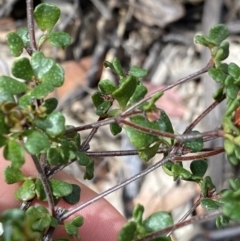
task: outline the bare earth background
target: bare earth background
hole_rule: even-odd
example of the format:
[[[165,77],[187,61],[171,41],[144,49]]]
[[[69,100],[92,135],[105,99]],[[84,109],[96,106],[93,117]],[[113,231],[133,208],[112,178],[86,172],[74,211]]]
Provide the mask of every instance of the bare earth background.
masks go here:
[[[138,65],[148,70],[149,74],[144,80],[150,92],[156,89],[174,82],[198,70],[206,65],[210,54],[203,48],[194,44],[193,40],[195,33],[207,33],[210,27],[217,23],[225,23],[229,28],[230,56],[227,61],[240,64],[240,0],[125,0],[121,1],[115,0],[45,0],[34,3],[45,2],[55,4],[61,8],[62,14],[61,18],[57,25],[56,29],[67,31],[72,37],[72,44],[65,51],[44,45],[45,54],[55,59],[64,66],[66,74],[66,83],[53,94],[60,99],[58,108],[66,114],[68,124],[78,125],[95,122],[97,118],[91,100],[91,94],[95,91],[99,80],[108,78],[117,81],[115,76],[107,69],[102,69],[103,60],[110,61],[116,56],[121,60],[126,73],[132,65]],[[145,217],[158,210],[165,210],[171,212],[176,222],[191,208],[199,193],[195,183],[175,182],[161,170],[156,170],[143,179],[129,185],[121,190],[106,197],[124,216],[130,217],[134,205],[139,202],[145,206]],[[166,111],[172,121],[173,126],[176,133],[182,133],[188,124],[202,112],[204,108],[212,103],[211,95],[218,86],[205,74],[203,77],[189,82],[179,87],[169,91],[158,101],[158,106]],[[83,171],[74,163],[67,171],[99,193],[113,186],[139,172],[156,161],[160,160],[161,156],[157,156],[148,163],[143,163],[136,156],[112,158],[95,157],[95,176],[93,180],[87,182],[81,179]],[[0,74],[10,75],[11,63],[15,60],[10,55],[5,40],[6,34],[26,25],[25,0],[0,0]],[[133,149],[124,134],[113,138],[106,127],[100,129],[90,145],[90,151],[104,151],[124,149]],[[236,169],[226,164],[224,156],[219,156],[210,161],[210,172],[218,189],[227,185],[226,179],[236,173]],[[197,241],[204,240],[195,235],[215,227],[210,224],[203,227],[187,227],[173,233],[173,240],[180,241]],[[197,127],[200,132],[214,129],[219,125],[223,111],[222,105]],[[216,240],[227,241],[240,240],[240,236],[233,240],[223,236]],[[221,142],[213,143],[209,146],[221,146]],[[82,135],[83,140],[89,132],[85,131]],[[37,37],[42,34],[37,29]]]

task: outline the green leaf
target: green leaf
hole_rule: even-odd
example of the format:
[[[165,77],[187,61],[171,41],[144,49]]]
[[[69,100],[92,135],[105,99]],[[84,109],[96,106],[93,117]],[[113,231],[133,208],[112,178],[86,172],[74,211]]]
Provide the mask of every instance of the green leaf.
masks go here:
[[[227,42],[223,42],[218,49],[214,57],[214,60],[217,68],[220,64],[220,61],[225,60],[229,55],[229,43]]]
[[[233,154],[235,150],[235,146],[233,142],[230,140],[226,138],[225,140],[224,138],[224,148],[227,154],[229,155]]]
[[[115,90],[112,94],[114,97],[118,102],[121,108],[124,109],[126,106],[129,100],[134,93],[136,89],[138,82],[137,78],[133,76],[128,76],[117,90]]]
[[[76,216],[78,217],[74,217],[72,221],[70,223],[75,226],[77,227],[81,227],[82,226],[84,222],[84,218],[81,216]]]
[[[46,129],[46,133],[51,137],[56,137],[64,133],[65,131],[65,118],[61,112],[53,112],[47,116],[46,121],[47,122],[49,123],[48,127]]]
[[[144,98],[148,91],[146,87],[142,84],[140,83],[136,88],[133,95],[132,95],[130,99],[130,103],[133,104],[139,101]]]
[[[144,212],[144,208],[141,204],[137,204],[134,208],[133,213],[133,218],[135,222],[141,224],[142,222],[142,217]]]
[[[194,38],[194,40],[196,44],[200,44],[207,47],[211,49],[212,48],[218,45],[219,45],[219,43],[205,35],[196,35]]]
[[[35,184],[33,180],[32,179],[28,179],[21,185],[20,189],[19,187],[15,193],[16,200],[17,199],[21,201],[28,201],[34,198],[35,196]]]
[[[134,239],[135,233],[137,229],[137,225],[134,221],[130,221],[124,225],[118,234],[118,241],[132,241]]]
[[[211,179],[212,178],[208,176],[204,178],[200,184],[201,190],[203,194],[204,197],[207,197],[210,191],[210,193],[211,193],[216,190],[216,188]]]
[[[54,64],[54,60],[50,58],[45,57],[43,53],[38,51],[35,51],[32,56],[31,60],[31,64],[35,75],[36,76],[40,79],[52,68]]]
[[[226,74],[219,69],[214,68],[210,68],[208,71],[208,73],[216,82],[220,83],[224,83],[225,79],[227,78],[227,74]]]
[[[78,227],[74,225],[70,222],[64,222],[64,227],[67,234],[71,236],[77,236],[78,234]]]
[[[15,168],[19,168],[23,165],[25,160],[24,159],[24,150],[22,146],[17,142],[14,140],[9,140],[4,148],[4,152],[3,152],[5,160],[10,160],[12,162],[12,166]]]
[[[98,84],[98,88],[105,94],[112,94],[112,92],[114,92],[117,88],[112,81],[111,81],[107,79],[103,80],[101,80]]]
[[[226,92],[227,98],[234,99],[237,97],[239,89],[239,87],[234,84],[232,84],[227,86],[226,87]]]
[[[240,75],[240,70],[239,66],[234,63],[230,63],[228,66],[228,72],[234,79],[238,79]]]
[[[15,57],[17,57],[21,55],[23,51],[24,45],[24,44],[21,38],[18,34],[12,32],[12,33],[7,34],[6,39],[7,37],[7,43],[10,49],[11,54]]]
[[[58,47],[65,48],[70,45],[71,41],[71,38],[69,34],[64,32],[58,31],[54,32],[53,32],[48,35],[48,39],[49,39],[51,45]]]
[[[69,204],[73,205],[79,202],[80,200],[81,189],[78,185],[74,184],[70,184],[72,185],[72,192],[68,195],[63,197],[64,200]]]
[[[235,179],[235,180],[231,178],[229,178],[228,181],[231,187],[234,191],[238,191],[240,188],[240,178]]]
[[[215,210],[219,208],[219,207],[215,201],[209,198],[205,198],[200,201],[202,202],[200,202],[202,207],[208,210]]]
[[[43,82],[47,85],[52,85],[54,87],[59,87],[63,85],[64,81],[64,71],[62,67],[58,64],[54,64],[48,71],[47,74],[46,72],[42,78],[42,82]]]
[[[31,93],[27,93],[27,94],[21,96],[18,100],[18,102],[19,106],[24,107],[30,106],[32,104],[33,96],[32,98]]]
[[[54,90],[53,86],[51,84],[47,84],[47,85],[44,83],[43,83],[39,85],[34,88],[31,92],[31,96],[32,98],[41,99],[45,97],[51,92]]]
[[[50,33],[53,27],[54,27],[58,20],[60,16],[60,9],[54,5],[46,4],[47,3],[42,3],[37,6],[34,11],[34,17],[36,21],[38,26],[42,31],[46,31],[49,33]]]
[[[120,133],[121,133],[122,129],[123,128],[116,123],[111,123],[110,126],[110,130],[113,135],[114,136],[115,136]]]
[[[72,185],[66,182],[60,180],[54,179],[50,179],[50,183],[53,193],[54,196],[58,198],[61,197],[69,195],[71,192],[72,194],[73,189]]]
[[[104,102],[104,100],[102,96],[102,93],[98,91],[97,91],[93,93],[92,98],[93,103],[95,107],[97,107]]]
[[[117,74],[122,77],[124,76],[124,74],[122,66],[118,58],[115,57],[113,60],[112,65],[114,68]]]
[[[84,176],[84,180],[91,180],[94,176],[94,163],[92,159],[90,159],[88,164],[86,166],[86,170]]]
[[[82,152],[78,152],[76,158],[77,156],[77,161],[79,165],[85,166],[89,163],[91,159],[86,153]]]
[[[48,200],[47,199],[42,183],[40,179],[38,179],[40,178],[36,179],[35,186],[35,192],[37,196],[38,199],[44,201]]]
[[[109,101],[104,101],[104,102],[97,106],[96,110],[96,114],[99,116],[101,116],[105,115],[111,106],[111,102]]]
[[[173,221],[172,217],[166,212],[164,211],[160,211],[153,214],[149,217],[143,221],[143,225],[147,231],[148,232],[150,233],[151,232],[157,231],[165,228],[169,226],[173,225]]]
[[[22,28],[21,28],[17,30],[17,34],[22,40],[25,47],[29,47],[30,45],[30,41],[28,33],[28,28],[26,27]]]
[[[8,92],[6,91],[2,91],[4,90],[0,88],[0,104],[1,104],[6,101],[9,102],[15,102],[14,96]]]
[[[198,138],[189,140],[186,140],[182,143],[184,143],[185,147],[191,149],[192,152],[198,152],[202,150],[203,146],[203,138],[201,137]],[[188,134],[198,134],[201,132],[197,131],[193,131]]]
[[[2,113],[0,113],[0,134],[2,135],[10,133],[9,132],[9,128],[5,123],[5,119],[4,121],[5,117],[4,119],[5,115]]]
[[[12,66],[12,73],[14,77],[22,79],[27,81],[31,81],[33,79],[34,75],[29,59],[24,57],[24,58],[19,59],[15,61],[14,62]]]
[[[39,131],[35,130],[29,130],[24,133],[24,136],[28,138],[24,144],[24,145],[26,149],[30,154],[34,155],[38,154],[45,149],[49,148],[50,147],[50,143],[48,137],[44,134]]]
[[[145,76],[149,73],[147,71],[137,66],[132,66],[129,72],[129,74],[134,76],[138,78],[146,77]]]
[[[207,163],[206,159],[202,159],[204,160],[198,160],[192,161],[190,165],[190,169],[194,176],[195,175],[201,177],[203,177],[204,176],[206,172],[208,167],[208,163]]]
[[[128,126],[124,126],[124,130],[125,129],[127,134],[130,141],[138,150],[143,149],[150,146],[153,143],[158,140],[158,137],[150,134],[148,134],[134,128]],[[130,118],[133,123],[152,129],[159,129],[159,124],[156,122],[151,122],[147,120],[144,116],[139,115]]]
[[[0,92],[2,91],[8,93],[12,95],[15,95],[20,94],[24,92],[28,89],[27,85],[12,78],[8,76],[1,76],[0,79]]]
[[[227,217],[223,215],[219,216],[216,218],[216,226],[218,229],[223,228],[229,225],[229,223],[230,219]]]
[[[5,180],[7,184],[11,184],[25,180],[25,176],[24,175],[21,171],[20,169],[10,166],[7,166],[4,171],[4,180]]]
[[[146,162],[148,161],[155,156],[159,148],[160,143],[158,142],[156,143],[155,144],[148,147],[142,150],[139,150],[139,154],[138,154],[140,159]]]
[[[36,221],[32,224],[32,229],[36,231],[43,232],[46,228],[50,226],[51,220],[51,219],[50,215],[46,215],[44,216],[40,219]]]
[[[45,100],[44,101],[42,105],[42,106],[46,108],[46,114],[50,114],[51,113],[56,109],[58,104],[58,100],[55,98],[49,98]]]
[[[47,152],[47,159],[50,165],[54,165],[65,164],[68,162],[68,159],[64,159],[60,149],[54,148],[49,148]]]
[[[229,36],[229,32],[226,26],[227,25],[222,24],[218,24],[216,25],[210,29],[209,33],[209,37],[215,41],[219,43],[220,43],[224,40]]]
[[[180,177],[179,176],[186,180],[190,179],[192,175],[191,174],[190,172],[177,163],[173,165],[171,169],[172,172],[175,178],[176,181],[176,178]]]

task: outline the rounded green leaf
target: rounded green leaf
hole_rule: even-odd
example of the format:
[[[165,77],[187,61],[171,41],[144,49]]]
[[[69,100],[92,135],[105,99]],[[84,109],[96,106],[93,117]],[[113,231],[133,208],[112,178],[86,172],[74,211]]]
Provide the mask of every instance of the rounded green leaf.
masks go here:
[[[5,160],[10,160],[12,162],[12,166],[16,168],[20,168],[24,163],[24,150],[22,146],[19,143],[14,140],[9,140],[4,148],[4,152],[3,152]]]
[[[204,160],[200,160],[192,161],[190,165],[190,170],[192,171],[193,175],[197,176],[202,177],[204,176],[206,172],[208,167],[208,163],[207,163],[206,159],[202,159]]]
[[[196,35],[194,38],[194,40],[196,44],[200,44],[209,48],[213,48],[213,47],[218,45],[219,43],[217,42],[205,35]]]
[[[26,149],[30,154],[34,155],[38,154],[45,149],[50,147],[50,143],[48,137],[44,134],[39,131],[35,130],[25,131],[24,135],[27,139],[24,145]]]
[[[31,61],[32,68],[36,76],[40,79],[52,68],[54,64],[54,60],[50,58],[45,57],[43,53],[38,51],[35,51],[32,56]]]
[[[62,155],[61,152],[61,150],[56,148],[49,148],[47,152],[47,159],[49,164],[52,165],[66,164],[68,161],[68,159],[65,160]]]
[[[198,152],[202,150],[203,146],[203,138],[201,137],[199,138],[188,140],[186,140],[183,142],[186,148],[188,148],[193,152]],[[197,131],[193,131],[188,134],[198,134],[201,132]]]
[[[163,211],[160,211],[153,214],[149,217],[143,221],[143,225],[147,231],[148,233],[163,229],[169,226],[173,225],[173,220],[171,216],[167,212]]]
[[[171,169],[172,172],[175,177],[178,178],[179,176],[183,178],[184,179],[189,180],[187,179],[191,178],[191,173],[180,165],[176,163],[176,164],[173,165]]]
[[[218,24],[216,25],[210,29],[209,33],[209,37],[215,41],[219,43],[220,43],[224,40],[229,36],[229,32],[226,26],[227,25],[222,24]]]
[[[46,119],[46,123],[48,123],[48,125],[46,129],[46,133],[53,138],[58,136],[64,133],[65,131],[65,118],[61,112],[52,112],[52,113],[48,115]]]
[[[43,83],[39,85],[34,88],[31,92],[31,97],[33,97],[37,99],[41,99],[45,97],[51,92],[55,89],[54,88],[50,83],[47,84]]]
[[[123,69],[121,64],[118,58],[115,57],[113,60],[112,65],[114,69],[118,75],[123,77],[124,75]]]
[[[42,183],[40,179],[38,178],[35,183],[35,192],[36,194],[38,199],[44,201],[48,200],[47,199]]]
[[[8,93],[12,95],[15,95],[20,94],[24,92],[28,89],[27,85],[12,78],[8,76],[1,76],[0,79],[0,91],[2,91]]]
[[[7,43],[10,49],[11,54],[15,57],[16,57],[20,56],[23,51],[24,45],[24,44],[21,38],[18,34],[14,33],[10,33],[6,35],[7,39]]]
[[[77,161],[79,165],[85,166],[89,163],[91,159],[86,153],[82,152],[78,152],[76,155]]]
[[[117,100],[121,108],[125,108],[128,102],[134,93],[136,89],[138,82],[137,78],[133,76],[128,76],[124,81],[119,88],[112,93],[113,97]]]
[[[64,71],[62,67],[58,64],[54,64],[44,75],[42,78],[42,82],[46,85],[50,85],[54,87],[59,87],[63,85],[64,81]]]
[[[229,55],[229,44],[228,42],[225,42],[221,43],[221,44],[214,57],[214,60],[217,65],[217,67],[219,66],[218,62],[226,59]]]
[[[69,44],[70,46],[71,40],[71,38],[69,34],[64,32],[56,31],[57,32],[53,32],[48,35],[48,38],[50,42],[53,46],[64,48],[66,48]]]
[[[110,94],[117,89],[117,88],[113,82],[107,79],[103,80],[101,80],[98,84],[98,88],[105,94]]]
[[[73,236],[77,235],[78,233],[78,227],[74,225],[70,222],[64,222],[64,226],[65,230],[66,231],[68,235]]]
[[[227,217],[223,215],[220,216],[216,218],[216,226],[218,229],[223,228],[229,225],[229,223],[230,219]]]
[[[215,201],[209,198],[205,198],[200,201],[202,202],[200,202],[202,207],[208,210],[215,210],[219,208],[219,207]]]
[[[28,28],[26,27],[22,28],[21,28],[17,30],[17,35],[19,35],[22,40],[25,47],[29,47],[30,45],[30,41],[28,33]]]
[[[34,17],[36,21],[39,28],[43,31],[51,32],[52,28],[54,27],[58,20],[60,16],[60,9],[54,5],[46,4],[47,3],[42,3],[37,6],[34,11]]]
[[[12,66],[12,74],[17,78],[19,78],[27,81],[31,81],[34,76],[34,75],[29,59],[24,57],[24,58],[19,59],[15,61],[14,62]]]
[[[70,223],[75,226],[77,227],[81,227],[82,226],[84,222],[84,218],[82,216],[78,216],[74,218],[73,219]]]
[[[94,92],[91,98],[92,98],[93,103],[95,107],[97,107],[104,102],[104,100],[101,92],[97,91],[95,92]]]
[[[131,96],[130,100],[131,104],[133,104],[139,101],[144,98],[148,91],[146,87],[142,84],[140,84],[142,83],[138,84],[135,90],[133,95]]]
[[[229,139],[225,139],[224,142],[224,148],[227,154],[230,155],[234,153],[235,147],[234,143],[230,140]]]
[[[46,215],[44,216],[38,220],[33,223],[32,225],[32,229],[36,231],[43,232],[46,228],[50,226],[51,220],[51,219],[50,215]]]
[[[27,94],[21,96],[18,100],[18,102],[19,106],[24,107],[30,106],[32,103],[33,96],[32,98],[31,93],[27,93]]]
[[[137,66],[132,66],[129,72],[129,74],[134,76],[138,78],[140,78],[144,77],[148,74],[147,70],[145,70]]]
[[[29,179],[27,179],[22,185],[20,188],[19,187],[15,193],[16,200],[17,199],[23,201],[28,201],[34,198],[35,196],[35,184],[33,180]]]
[[[91,180],[94,176],[94,161],[91,159],[90,159],[88,164],[86,166],[86,170],[84,176],[84,180]]]
[[[139,154],[138,154],[140,159],[146,162],[148,161],[155,156],[159,148],[160,142],[156,142],[155,144],[145,148],[146,149],[140,150],[139,149]]]
[[[234,79],[238,79],[240,75],[240,69],[238,65],[234,63],[230,63],[228,66],[228,72]]]
[[[42,105],[42,106],[46,108],[46,114],[50,114],[51,113],[56,109],[58,104],[58,100],[55,98],[51,98],[44,100],[44,101]]]
[[[137,225],[134,221],[130,221],[124,225],[118,234],[118,241],[132,241],[134,239],[136,230],[137,230]]]
[[[127,134],[130,141],[138,150],[141,149],[148,147],[153,143],[158,140],[158,137],[150,134],[148,134],[134,128],[128,126],[124,126],[124,130],[125,129]],[[133,123],[146,127],[153,129],[159,130],[159,124],[156,122],[151,122],[147,120],[144,116],[139,115],[130,118]]]
[[[104,101],[104,102],[97,106],[96,110],[96,114],[99,116],[101,116],[105,115],[111,106],[111,102],[109,101]]]
[[[237,97],[239,89],[239,87],[234,84],[233,84],[226,86],[226,93],[227,97],[231,99],[235,99]]]
[[[226,74],[219,69],[214,68],[210,68],[208,71],[208,73],[216,82],[220,83],[224,83],[225,79],[227,78],[227,74]]]
[[[50,183],[52,190],[54,196],[58,198],[61,197],[69,195],[73,190],[73,189],[72,185],[66,182],[59,180],[55,179],[51,179],[50,182]]]
[[[63,197],[64,200],[68,203],[72,205],[73,205],[79,202],[80,200],[81,189],[78,185],[74,184],[71,184],[73,189],[72,188],[72,192],[68,195]]]
[[[25,177],[23,173],[22,173],[20,169],[10,166],[7,166],[4,171],[4,180],[5,180],[7,184],[11,184],[22,181],[26,178]]]
[[[116,123],[111,123],[110,126],[110,130],[113,135],[114,136],[115,136],[120,133],[121,133],[122,129],[123,128]]]
[[[216,190],[216,188],[212,181],[210,176],[205,176],[207,177],[203,178],[202,182],[200,184],[201,190],[203,194],[204,198],[205,197],[209,194],[210,191],[211,193]]]

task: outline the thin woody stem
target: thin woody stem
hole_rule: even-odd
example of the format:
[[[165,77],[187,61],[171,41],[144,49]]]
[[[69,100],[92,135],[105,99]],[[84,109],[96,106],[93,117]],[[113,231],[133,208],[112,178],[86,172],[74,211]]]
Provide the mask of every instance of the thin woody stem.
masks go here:
[[[138,102],[137,103],[133,105],[122,113],[121,116],[123,116],[132,111],[139,106],[139,105],[148,100],[157,93],[160,92],[164,92],[170,89],[187,81],[195,78],[201,75],[202,74],[207,72],[214,64],[211,58],[209,62],[209,63],[203,68],[198,71],[194,73],[189,75],[189,76],[182,78],[176,82],[172,84],[167,86],[167,87],[159,89],[155,91],[151,94]]]
[[[29,35],[31,50],[32,53],[36,51],[37,51],[37,45],[36,41],[34,25],[33,8],[33,0],[26,0],[27,14],[27,23],[28,27]]]

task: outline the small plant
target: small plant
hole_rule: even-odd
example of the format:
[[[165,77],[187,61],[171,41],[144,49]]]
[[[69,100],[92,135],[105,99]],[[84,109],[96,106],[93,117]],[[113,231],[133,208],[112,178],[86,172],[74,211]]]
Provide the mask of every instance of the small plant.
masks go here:
[[[161,210],[143,220],[144,207],[138,204],[133,211],[133,219],[126,224],[119,233],[118,241],[146,240],[170,241],[171,237],[167,234],[184,225],[196,223],[216,217],[216,225],[220,228],[226,226],[230,220],[240,222],[240,178],[229,180],[231,188],[217,193],[210,176],[205,176],[208,166],[206,158],[226,151],[229,160],[233,165],[237,165],[240,158],[240,141],[239,114],[240,98],[238,94],[240,87],[240,67],[233,63],[227,64],[221,62],[229,56],[229,43],[224,41],[228,36],[228,31],[225,25],[219,24],[211,29],[208,36],[199,34],[195,38],[195,42],[208,47],[211,53],[211,58],[205,67],[197,72],[147,96],[147,89],[140,79],[147,75],[146,71],[134,65],[126,74],[117,58],[111,62],[105,61],[104,66],[111,69],[117,76],[120,84],[116,85],[110,80],[101,80],[98,85],[98,90],[91,97],[96,110],[97,122],[77,127],[65,125],[65,118],[62,113],[56,110],[58,99],[46,97],[55,89],[64,83],[64,69],[52,59],[45,56],[41,49],[42,45],[46,41],[55,46],[65,48],[70,44],[70,37],[67,33],[54,31],[54,27],[60,16],[60,10],[55,6],[48,4],[39,4],[31,14],[31,1],[27,1],[28,15],[28,27],[7,35],[7,41],[11,54],[17,58],[24,50],[28,52],[30,58],[19,58],[13,63],[12,70],[13,77],[5,76],[0,76],[0,145],[3,149],[4,158],[10,161],[3,174],[7,184],[22,183],[15,194],[15,198],[22,202],[21,208],[17,209],[5,210],[0,217],[4,231],[1,240],[51,240],[55,229],[60,225],[64,225],[65,230],[70,239],[74,237],[80,240],[79,229],[84,223],[83,216],[76,216],[70,220],[65,220],[78,211],[91,204],[93,200],[78,205],[82,191],[79,186],[54,178],[55,174],[74,161],[85,168],[84,179],[91,179],[94,175],[94,162],[88,153],[88,146],[98,129],[105,125],[109,125],[110,131],[114,136],[125,131],[130,141],[136,149],[131,152],[138,155],[143,161],[147,162],[158,153],[164,153],[163,159],[137,175],[110,189],[94,198],[95,201],[162,166],[166,174],[172,176],[174,181],[180,179],[197,183],[201,189],[201,194],[193,209],[200,205],[208,211],[204,216],[196,216],[191,219],[174,224],[172,217],[166,212]],[[213,96],[215,101],[192,123],[188,127],[183,134],[175,134],[171,121],[164,111],[156,107],[155,103],[167,90],[207,72],[221,86]],[[215,130],[201,133],[193,128],[215,107],[226,98],[226,111],[223,117],[221,127]],[[25,162],[24,152],[29,153],[38,172],[38,177],[32,176],[25,176],[21,169]],[[224,146],[213,149],[204,149],[204,142],[212,138],[224,137]],[[55,207],[61,199],[74,206],[68,210]],[[35,38],[33,17],[43,34],[37,41]],[[92,129],[86,141],[81,139],[81,130]],[[47,202],[48,209],[41,205],[37,206],[32,205],[33,200]],[[183,161],[192,161],[189,170],[184,167]],[[185,155],[193,152],[191,156]]]

